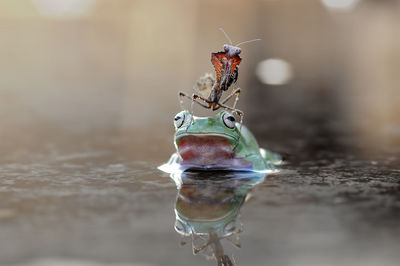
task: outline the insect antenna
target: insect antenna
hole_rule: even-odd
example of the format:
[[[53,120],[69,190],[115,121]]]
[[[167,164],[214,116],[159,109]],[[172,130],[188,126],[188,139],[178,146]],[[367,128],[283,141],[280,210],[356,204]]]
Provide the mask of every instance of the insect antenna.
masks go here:
[[[248,43],[256,41],[260,41],[262,39],[254,39],[252,40],[241,42],[238,44],[234,46],[237,46],[238,47],[242,44]]]
[[[230,43],[230,45],[233,45],[232,41],[229,37],[227,33],[225,32],[223,28],[219,28],[220,32],[221,30],[225,36]]]

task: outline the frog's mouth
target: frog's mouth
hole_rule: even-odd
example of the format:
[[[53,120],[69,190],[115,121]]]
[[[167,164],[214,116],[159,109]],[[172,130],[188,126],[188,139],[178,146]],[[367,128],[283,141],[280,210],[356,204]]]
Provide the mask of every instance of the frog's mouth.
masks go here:
[[[185,165],[202,168],[222,168],[231,167],[235,158],[235,148],[238,140],[232,136],[226,134],[216,133],[187,133],[185,132],[180,134],[176,135],[176,141],[177,149],[181,159],[180,164]]]

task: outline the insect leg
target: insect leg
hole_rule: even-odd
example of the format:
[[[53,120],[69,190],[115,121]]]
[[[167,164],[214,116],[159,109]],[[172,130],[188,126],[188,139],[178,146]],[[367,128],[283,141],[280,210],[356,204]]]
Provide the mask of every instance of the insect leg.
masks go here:
[[[185,92],[180,91],[178,94],[180,102],[182,109],[184,109],[183,102],[182,98],[185,97],[190,100],[190,101],[195,102],[205,108],[210,108],[209,105],[206,105],[200,102],[196,101],[196,99],[200,99],[206,103],[208,104],[208,100],[202,97],[197,95],[198,94],[193,94],[192,97],[188,96]]]
[[[241,248],[241,245],[238,239],[233,240],[228,238],[225,239],[231,243],[231,244],[237,248]]]
[[[239,114],[240,119],[240,123],[242,123],[244,114],[243,113],[241,110],[234,108],[228,106],[222,103],[217,103],[218,106],[225,109],[237,114],[238,116]]]
[[[194,255],[195,255],[207,248],[210,244],[210,242],[208,239],[207,242],[205,244],[199,247],[196,247],[194,241],[194,236],[192,231],[192,250]]]
[[[235,108],[230,107],[226,105],[219,103],[216,104],[223,108],[227,110],[229,110],[233,113],[237,113],[235,114],[239,115],[240,119],[239,125],[240,124],[239,130],[241,133],[242,129],[242,124],[244,115],[242,111]],[[237,146],[235,146],[234,149],[235,150]],[[241,136],[240,134],[239,139]]]
[[[178,94],[178,96],[181,108],[183,110],[185,109],[183,103],[183,97],[185,97],[192,101],[192,98],[185,93],[186,92],[179,91]]]
[[[224,104],[230,100],[233,96],[236,96],[235,101],[232,107],[233,108],[235,109],[237,102],[239,98],[239,93],[240,95],[241,90],[242,89],[238,88],[235,90],[228,96],[222,101],[222,104]]]
[[[193,94],[192,97],[193,101],[194,101],[205,108],[209,109],[211,106],[209,101],[205,98],[196,94]],[[195,101],[198,99],[204,102],[204,103],[202,103],[198,101]],[[207,104],[204,104],[205,102]]]
[[[208,100],[204,98],[203,97],[196,94],[193,94],[192,96],[191,113],[193,114],[193,103],[195,102],[201,106],[207,109],[211,108],[211,106]],[[198,101],[198,99],[202,100],[204,103]],[[192,115],[192,118],[191,125],[193,121],[193,117]],[[207,104],[204,104],[205,103]]]

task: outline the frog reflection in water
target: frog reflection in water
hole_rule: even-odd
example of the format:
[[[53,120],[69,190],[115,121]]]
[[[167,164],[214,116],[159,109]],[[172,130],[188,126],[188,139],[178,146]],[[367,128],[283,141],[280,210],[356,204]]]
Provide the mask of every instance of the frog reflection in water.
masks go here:
[[[177,114],[174,119],[175,131],[174,142],[177,152],[173,154],[167,163],[159,167],[159,169],[169,173],[188,170],[219,170],[242,171],[252,171],[269,172],[275,170],[276,166],[280,164],[281,160],[279,155],[259,147],[255,138],[249,130],[243,125],[235,122],[235,117],[227,111],[222,111],[212,117],[200,117],[192,116],[190,112],[186,110]]]
[[[216,259],[218,266],[230,265],[234,265],[230,257],[226,255],[221,241],[225,239],[236,247],[240,247],[239,239],[238,235],[242,230],[241,226],[237,226],[237,217],[241,207],[245,200],[248,193],[252,186],[263,181],[265,174],[261,173],[227,172],[220,172],[216,173],[208,172],[186,172],[181,174],[177,173],[170,175],[177,185],[178,191],[175,207],[176,220],[175,225],[175,230],[183,237],[190,237],[192,240],[192,248],[195,255],[203,251],[206,256]]]

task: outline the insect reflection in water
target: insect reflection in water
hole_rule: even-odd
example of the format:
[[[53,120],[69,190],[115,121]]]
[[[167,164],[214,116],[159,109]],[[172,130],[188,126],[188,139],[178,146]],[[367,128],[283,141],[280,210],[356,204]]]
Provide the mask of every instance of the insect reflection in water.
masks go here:
[[[266,175],[262,173],[246,172],[188,172],[171,174],[171,178],[175,181],[178,191],[175,207],[176,222],[175,223],[175,229],[182,237],[182,245],[186,244],[187,240],[191,241],[194,255],[201,253],[208,257],[216,260],[218,266],[232,265],[236,265],[235,261],[232,256],[225,254],[223,242],[227,242],[238,248],[240,247],[239,236],[243,229],[242,224],[237,219],[241,208],[253,186],[262,182]]]

